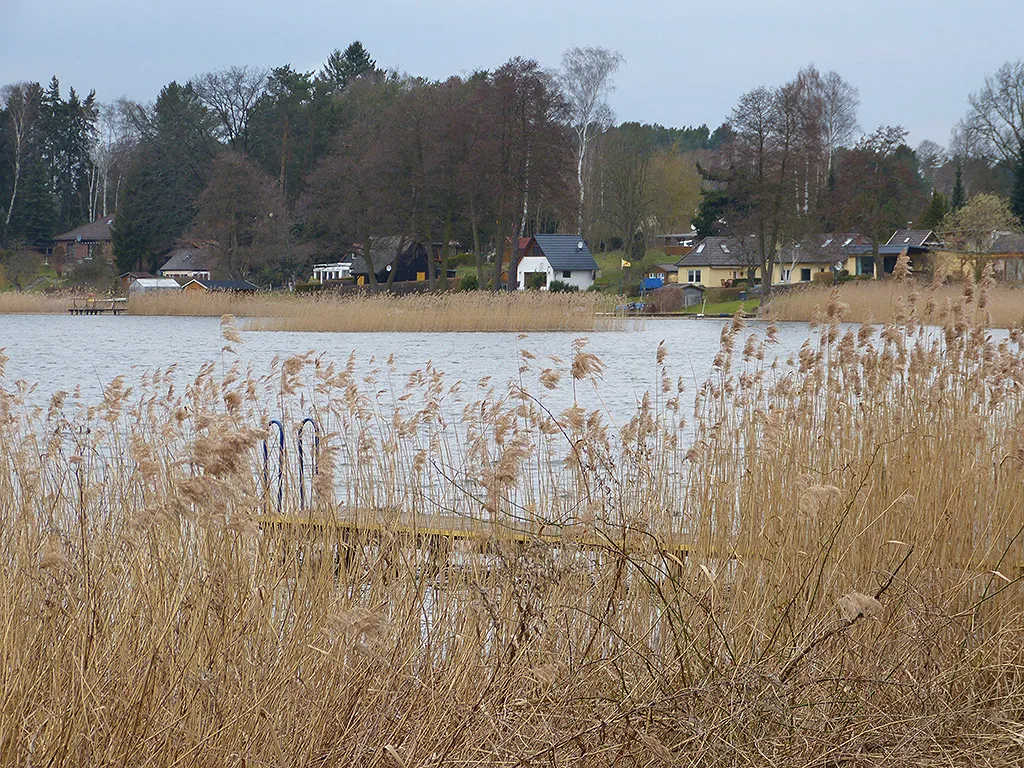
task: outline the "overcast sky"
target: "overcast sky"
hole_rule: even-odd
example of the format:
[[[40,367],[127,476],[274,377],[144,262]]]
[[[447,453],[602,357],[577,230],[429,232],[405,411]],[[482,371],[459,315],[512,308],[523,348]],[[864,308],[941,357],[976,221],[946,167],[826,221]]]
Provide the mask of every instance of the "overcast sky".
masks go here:
[[[698,3],[681,0],[435,0],[429,3],[410,0],[175,0],[151,4],[137,0],[0,0],[0,84],[22,80],[48,81],[52,75],[83,93],[93,88],[104,103],[122,96],[151,102],[164,84],[231,65],[274,66],[288,63],[298,70],[316,70],[331,51],[359,39],[380,66],[434,79],[496,67],[515,55],[537,59],[543,67],[555,68],[569,45],[598,45],[619,50],[626,59],[610,101],[618,119],[660,123],[667,126],[720,125],[741,93],[759,85],[778,85],[792,78],[801,67],[813,62],[822,72],[834,69],[861,91],[860,124],[866,131],[886,122],[909,128],[913,145],[926,138],[946,145],[952,124],[966,111],[968,95],[1004,62],[1024,57],[1024,2],[1017,0],[710,0]]]

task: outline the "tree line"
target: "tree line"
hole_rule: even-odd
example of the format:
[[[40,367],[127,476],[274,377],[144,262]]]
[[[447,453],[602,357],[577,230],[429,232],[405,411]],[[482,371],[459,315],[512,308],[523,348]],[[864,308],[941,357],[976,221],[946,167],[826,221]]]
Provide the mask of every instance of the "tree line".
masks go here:
[[[432,287],[443,289],[455,246],[475,264],[477,285],[498,287],[503,269],[501,254],[514,238],[542,232],[579,232],[596,248],[623,249],[634,260],[641,259],[654,234],[697,228],[698,234],[736,234],[751,243],[751,267],[768,276],[778,249],[813,232],[857,231],[877,244],[910,221],[934,229],[972,196],[984,193],[1004,198],[1017,217],[1024,208],[1024,63],[1007,64],[971,96],[969,111],[952,132],[949,150],[929,141],[911,149],[900,126],[882,126],[863,135],[857,122],[858,92],[838,74],[808,67],[780,87],[761,86],[741,96],[725,123],[716,129],[616,123],[607,102],[622,57],[603,48],[570,48],[557,71],[546,71],[534,60],[514,58],[496,69],[434,81],[380,69],[360,42],[333,52],[317,72],[300,72],[287,65],[268,70],[237,66],[165,85],[151,105],[121,99],[105,105],[72,89],[64,96],[59,82],[10,84],[0,91],[0,246],[44,248],[55,234],[116,210],[115,253],[120,270],[156,269],[174,246],[185,241],[215,250],[224,273],[276,285],[307,277],[311,262],[338,260],[357,244],[369,250],[382,243],[441,242],[441,263],[427,275]]]

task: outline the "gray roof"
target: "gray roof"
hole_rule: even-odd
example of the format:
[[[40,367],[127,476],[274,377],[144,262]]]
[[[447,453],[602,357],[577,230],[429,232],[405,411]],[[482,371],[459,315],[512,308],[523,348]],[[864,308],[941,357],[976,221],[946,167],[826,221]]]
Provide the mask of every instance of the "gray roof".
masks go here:
[[[258,290],[257,286],[247,280],[233,279],[235,280],[216,280],[195,278],[184,285],[189,285],[192,281],[210,290],[229,291],[253,292]]]
[[[869,243],[868,239],[856,233],[821,233],[808,236],[799,243],[781,248],[777,260],[782,265],[796,263],[827,264],[831,265],[841,260],[845,260],[852,248]]]
[[[589,248],[579,235],[573,234],[551,234],[547,235],[534,235],[534,239],[553,270],[576,271],[592,271],[597,270],[598,266]]]
[[[994,236],[991,248],[991,252],[997,254],[1009,254],[1024,255],[1024,234],[1005,232],[999,232]]]
[[[168,259],[160,269],[160,272],[173,271],[212,271],[215,265],[216,257],[211,251],[194,246],[188,245],[177,248],[170,253]]]
[[[112,241],[112,227],[115,215],[111,214],[72,230],[54,237],[54,241],[97,242]]]
[[[747,266],[760,264],[755,238],[751,236],[746,238],[724,237],[705,237],[696,247],[676,262],[679,268],[698,267],[731,268],[746,268]]]
[[[886,245],[892,245],[907,246],[917,248],[921,248],[930,245],[938,245],[941,241],[937,238],[932,230],[897,230],[890,238]]]

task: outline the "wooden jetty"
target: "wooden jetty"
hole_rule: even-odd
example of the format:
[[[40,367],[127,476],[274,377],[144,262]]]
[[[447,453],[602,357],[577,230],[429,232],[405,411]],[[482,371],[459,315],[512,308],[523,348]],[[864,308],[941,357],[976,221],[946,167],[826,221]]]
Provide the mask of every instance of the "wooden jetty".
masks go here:
[[[73,315],[117,315],[127,311],[127,298],[104,299],[92,298],[76,298],[72,300],[72,305],[67,311]]]

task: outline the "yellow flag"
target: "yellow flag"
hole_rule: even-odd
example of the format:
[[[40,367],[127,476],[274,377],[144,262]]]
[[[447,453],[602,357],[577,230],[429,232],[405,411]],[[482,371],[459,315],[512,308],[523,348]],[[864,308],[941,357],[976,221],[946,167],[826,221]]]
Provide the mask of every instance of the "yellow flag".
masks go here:
[[[630,262],[622,258],[621,263],[621,267],[623,268],[627,268],[632,266]]]

